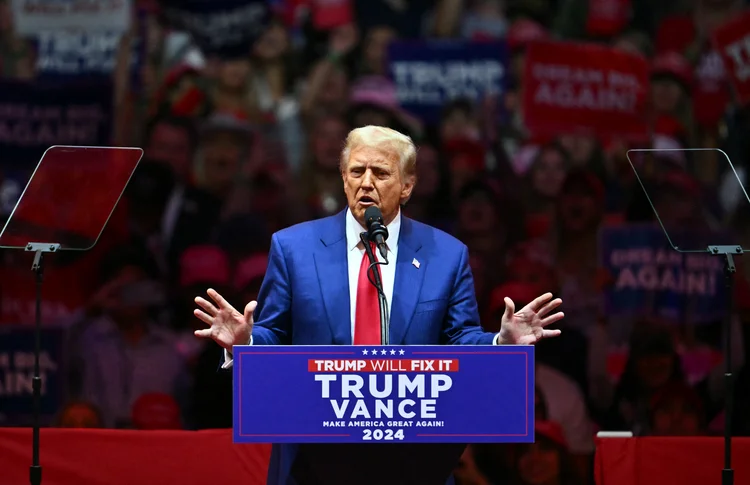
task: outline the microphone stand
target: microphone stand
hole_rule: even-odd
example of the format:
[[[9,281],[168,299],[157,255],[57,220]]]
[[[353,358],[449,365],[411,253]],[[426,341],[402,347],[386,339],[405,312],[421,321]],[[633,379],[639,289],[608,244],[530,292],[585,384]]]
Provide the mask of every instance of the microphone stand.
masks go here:
[[[388,304],[383,289],[380,274],[376,265],[383,264],[387,264],[387,260],[385,263],[378,262],[372,250],[367,232],[360,233],[360,238],[364,246],[368,258],[370,262],[370,268],[372,268],[373,278],[369,278],[369,268],[368,271],[368,279],[375,287],[378,293],[380,314],[381,345],[389,345],[389,325]]]

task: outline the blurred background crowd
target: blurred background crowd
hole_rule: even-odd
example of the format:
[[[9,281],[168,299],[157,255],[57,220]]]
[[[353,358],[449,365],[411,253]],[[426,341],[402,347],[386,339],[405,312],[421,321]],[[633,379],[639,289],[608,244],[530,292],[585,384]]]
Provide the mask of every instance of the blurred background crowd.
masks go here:
[[[43,295],[44,417],[49,426],[161,429],[231,428],[231,375],[217,373],[220,347],[194,338],[193,298],[212,286],[241,308],[257,294],[265,272],[271,233],[295,223],[336,213],[346,207],[338,161],[347,131],[366,124],[387,125],[410,135],[418,145],[418,184],[404,214],[452,233],[468,245],[483,327],[497,332],[506,295],[520,305],[548,290],[564,299],[563,336],[538,344],[536,378],[537,443],[528,446],[470,446],[456,474],[464,484],[590,484],[596,430],[631,430],[637,435],[713,435],[722,433],[725,311],[722,261],[674,258],[642,188],[647,187],[665,227],[690,233],[685,241],[710,241],[703,230],[749,248],[748,201],[742,189],[750,156],[748,116],[735,81],[747,79],[750,52],[736,50],[735,67],[721,54],[716,32],[744,14],[747,2],[732,0],[304,0],[186,2],[148,1],[118,2],[133,12],[129,22],[101,32],[95,22],[67,30],[35,25],[8,0],[0,0],[0,202],[7,218],[44,148],[54,144],[138,146],[146,153],[96,246],[89,251],[60,253],[47,258]],[[0,426],[29,425],[35,287],[29,252],[3,250],[0,271]],[[732,367],[737,374],[735,409],[748,409],[750,384],[745,358],[748,336],[750,266],[739,258],[731,319]],[[590,73],[625,69],[638,106],[606,119],[616,102],[604,98],[615,88]],[[557,85],[548,103],[528,91],[549,62],[560,64],[545,71],[550,81],[589,82],[595,99]],[[88,134],[74,133],[75,119],[44,115],[72,104],[96,108]],[[544,54],[557,46],[592,49],[590,55],[544,59]],[[750,435],[750,416],[735,417],[734,434]],[[734,170],[720,151],[680,152],[679,148],[720,148],[731,158]],[[240,14],[262,3],[263,17]],[[658,149],[635,156],[629,149]]]

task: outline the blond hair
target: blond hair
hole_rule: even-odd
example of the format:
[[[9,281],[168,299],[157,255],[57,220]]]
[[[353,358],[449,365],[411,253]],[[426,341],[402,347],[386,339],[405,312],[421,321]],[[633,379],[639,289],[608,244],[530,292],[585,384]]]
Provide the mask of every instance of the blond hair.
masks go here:
[[[406,175],[411,176],[416,175],[416,163],[417,151],[415,145],[410,137],[390,128],[370,125],[354,129],[348,134],[345,145],[341,155],[340,168],[342,172],[346,169],[350,155],[356,148],[363,147],[375,148],[392,153],[398,157],[402,176]]]

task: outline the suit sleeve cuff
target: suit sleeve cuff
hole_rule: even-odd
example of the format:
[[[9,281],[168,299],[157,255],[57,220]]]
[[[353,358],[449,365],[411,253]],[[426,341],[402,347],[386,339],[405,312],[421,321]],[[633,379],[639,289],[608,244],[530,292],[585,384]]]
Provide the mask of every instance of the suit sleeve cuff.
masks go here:
[[[228,350],[224,349],[224,362],[221,367],[223,369],[228,369],[232,367],[233,365],[233,357],[231,353]]]
[[[232,367],[233,365],[233,357],[232,353],[225,349],[224,350],[224,362],[221,367],[223,369],[228,369]],[[253,343],[253,338],[251,334],[251,336],[248,345],[252,345]]]

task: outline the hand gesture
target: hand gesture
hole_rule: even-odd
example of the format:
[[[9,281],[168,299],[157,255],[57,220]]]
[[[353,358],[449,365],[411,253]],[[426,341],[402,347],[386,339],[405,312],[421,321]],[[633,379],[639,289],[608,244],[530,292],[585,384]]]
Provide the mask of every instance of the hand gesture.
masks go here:
[[[562,300],[558,298],[551,301],[552,293],[547,293],[537,298],[516,313],[513,301],[508,296],[504,299],[506,306],[505,312],[502,317],[500,335],[500,343],[514,345],[532,345],[544,338],[559,336],[562,331],[543,329],[547,326],[562,319],[564,314],[559,312],[545,317],[548,313],[562,304]]]
[[[198,330],[194,332],[196,336],[212,338],[218,345],[231,352],[234,345],[248,345],[251,336],[253,324],[253,313],[257,305],[256,301],[249,302],[244,309],[244,314],[240,313],[223,298],[219,293],[212,289],[208,289],[207,293],[214,303],[210,302],[202,297],[196,297],[194,302],[204,310],[194,309],[194,315],[207,324],[210,328]]]

